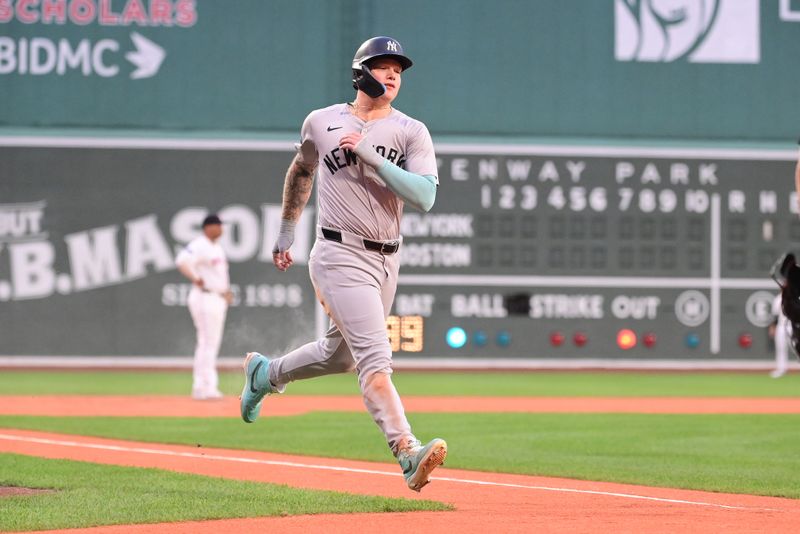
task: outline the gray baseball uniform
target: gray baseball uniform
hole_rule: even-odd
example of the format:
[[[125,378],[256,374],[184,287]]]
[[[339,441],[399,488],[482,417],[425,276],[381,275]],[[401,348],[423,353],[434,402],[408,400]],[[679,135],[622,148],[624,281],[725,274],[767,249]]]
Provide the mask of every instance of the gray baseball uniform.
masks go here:
[[[281,391],[291,381],[356,369],[365,404],[392,447],[412,434],[396,391],[390,397],[392,406],[386,406],[386,395],[374,396],[365,388],[367,378],[377,372],[391,373],[391,350],[386,331],[386,318],[390,312],[397,285],[399,262],[397,251],[402,241],[399,231],[404,201],[387,187],[373,169],[359,160],[354,153],[339,147],[340,138],[348,132],[360,132],[383,157],[407,171],[421,175],[438,176],[431,136],[424,124],[394,109],[384,118],[366,122],[352,113],[350,104],[337,104],[308,114],[302,128],[299,155],[304,163],[318,163],[317,201],[318,205],[317,240],[310,256],[309,270],[317,295],[331,319],[331,326],[324,338],[307,344],[272,362],[269,368],[269,380]]]

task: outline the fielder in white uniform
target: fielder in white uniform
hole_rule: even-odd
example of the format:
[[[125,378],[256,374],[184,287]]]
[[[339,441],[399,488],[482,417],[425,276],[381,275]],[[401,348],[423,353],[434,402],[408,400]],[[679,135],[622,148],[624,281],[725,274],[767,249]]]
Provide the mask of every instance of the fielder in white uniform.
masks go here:
[[[781,290],[780,302],[776,301],[773,305],[773,315],[777,318],[774,335],[776,354],[776,368],[771,375],[776,378],[784,374],[788,366],[788,352],[787,348],[779,349],[779,338],[783,339],[784,330],[788,335],[788,342],[796,355],[800,358],[800,267],[795,256],[791,251],[782,255],[773,266],[771,274],[773,279],[777,282]],[[798,159],[795,170],[795,188],[797,195],[797,200],[800,208],[800,153],[798,153]],[[785,321],[785,328],[781,328],[781,321]]]
[[[401,85],[401,77],[412,64],[395,38],[375,37],[363,43],[356,53],[352,65],[356,100],[313,111],[304,121],[298,151],[285,177],[281,231],[273,251],[273,262],[283,272],[293,264],[290,248],[296,223],[311,194],[314,173],[318,170],[318,218],[317,239],[309,259],[309,272],[318,297],[332,321],[326,336],[272,361],[258,353],[249,353],[245,361],[245,384],[241,399],[241,414],[246,423],[256,420],[265,394],[282,392],[291,381],[356,370],[364,402],[401,466],[408,486],[417,492],[428,483],[431,471],[444,462],[448,450],[444,440],[436,438],[423,446],[413,434],[392,379],[392,355],[385,324],[395,296],[399,271],[400,224],[404,203],[427,212],[433,205],[438,184],[437,167],[431,136],[424,124],[391,107]]]
[[[783,376],[787,372],[788,367],[789,342],[791,335],[791,329],[789,321],[783,312],[782,307],[782,295],[778,294],[774,299],[771,312],[775,320],[770,326],[773,336],[775,351],[775,369],[769,374],[774,378],[778,378]]]
[[[196,345],[193,364],[193,378],[192,397],[199,400],[223,398],[223,394],[218,390],[217,358],[222,338],[227,309],[232,299],[229,280],[228,263],[225,253],[218,240],[222,233],[222,222],[217,215],[213,214],[206,217],[202,224],[203,234],[191,241],[176,257],[176,264],[180,272],[194,284],[188,296],[188,307],[196,329]]]

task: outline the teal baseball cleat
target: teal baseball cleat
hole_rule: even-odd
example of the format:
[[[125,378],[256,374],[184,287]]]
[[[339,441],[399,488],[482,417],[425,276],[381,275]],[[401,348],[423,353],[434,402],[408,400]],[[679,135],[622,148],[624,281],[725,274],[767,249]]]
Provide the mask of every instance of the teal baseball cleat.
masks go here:
[[[435,438],[423,447],[420,442],[415,440],[405,449],[399,452],[397,458],[403,471],[403,475],[409,488],[418,492],[430,482],[430,473],[437,467],[443,464],[447,455],[447,444],[443,439]]]
[[[249,352],[247,355],[243,365],[245,376],[245,382],[240,399],[240,407],[242,419],[248,423],[252,423],[257,419],[260,412],[262,401],[265,395],[274,392],[268,378],[269,359],[257,352]]]

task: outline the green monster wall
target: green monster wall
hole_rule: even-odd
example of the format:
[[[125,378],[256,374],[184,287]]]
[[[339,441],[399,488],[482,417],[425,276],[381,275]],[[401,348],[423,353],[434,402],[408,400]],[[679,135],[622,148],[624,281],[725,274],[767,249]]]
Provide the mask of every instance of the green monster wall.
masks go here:
[[[630,0],[445,1],[411,0],[400,2],[324,0],[214,2],[209,0],[0,0],[0,125],[10,127],[80,127],[275,132],[296,132],[308,110],[351,98],[349,64],[356,46],[371,35],[388,34],[400,40],[416,64],[405,77],[397,107],[426,121],[434,135],[476,135],[779,141],[796,138],[800,122],[800,0],[731,0],[670,2]]]
[[[665,360],[770,360],[765,331],[777,286],[767,277],[771,263],[800,239],[793,179],[800,122],[800,0],[497,0],[410,0],[399,2],[340,0],[0,0],[0,326],[0,355],[169,356],[192,354],[195,334],[185,305],[189,285],[174,268],[174,254],[197,233],[205,212],[218,210],[227,224],[224,238],[237,299],[229,312],[221,354],[236,355],[255,348],[277,354],[314,338],[324,325],[304,266],[314,237],[314,210],[309,205],[298,231],[296,270],[280,274],[271,265],[271,247],[278,229],[283,178],[302,120],[310,110],[353,98],[349,61],[362,40],[380,33],[398,38],[415,64],[405,75],[397,107],[429,125],[436,148],[441,186],[434,211],[425,215],[408,210],[403,222],[402,273],[389,334],[398,357],[549,359]],[[640,337],[637,346],[622,349],[616,335],[626,329]],[[446,344],[452,327],[463,328],[463,347]]]

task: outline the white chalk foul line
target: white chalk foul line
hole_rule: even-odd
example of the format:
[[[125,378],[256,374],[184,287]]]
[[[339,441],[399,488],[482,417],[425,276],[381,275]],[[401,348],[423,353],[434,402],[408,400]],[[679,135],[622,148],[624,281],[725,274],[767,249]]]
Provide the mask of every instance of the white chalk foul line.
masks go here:
[[[5,434],[0,434],[0,439],[14,441],[71,447],[105,450],[190,458],[300,468],[399,477],[402,473],[366,469],[331,466],[281,461],[174,451],[159,449],[120,446],[20,436]],[[431,480],[465,484],[545,491],[596,495],[679,504],[737,510],[779,511],[778,509],[757,507],[736,506],[713,503],[656,497],[623,493],[529,485],[455,478],[449,477],[431,477]]]

